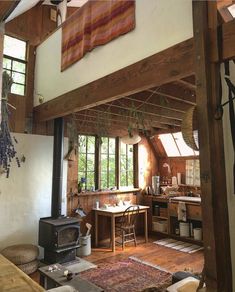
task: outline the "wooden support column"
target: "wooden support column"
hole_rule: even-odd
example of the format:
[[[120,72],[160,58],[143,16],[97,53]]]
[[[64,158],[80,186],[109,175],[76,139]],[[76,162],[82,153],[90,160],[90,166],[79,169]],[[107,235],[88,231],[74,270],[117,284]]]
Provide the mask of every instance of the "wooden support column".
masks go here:
[[[120,187],[120,138],[118,137],[116,137],[115,142],[115,149],[116,153],[115,160],[116,166],[115,170],[116,174],[116,185],[118,190]]]
[[[3,65],[3,61],[2,63],[3,58],[3,54],[4,40],[4,29],[5,25],[4,22],[0,22],[0,61],[1,59],[0,64],[0,98],[2,95],[2,79]],[[1,114],[1,100],[0,103],[0,124],[1,122],[1,117],[2,119]]]
[[[228,214],[225,167],[224,156],[223,139],[222,122],[214,119],[214,114],[219,98],[219,84],[220,64],[211,62],[211,39],[217,39],[216,35],[212,35],[211,26],[217,27],[217,10],[215,1],[193,1],[193,18],[195,45],[195,59],[197,110],[199,125],[200,162],[201,174],[202,208],[204,245],[205,249],[205,270],[207,291],[232,292],[231,259]]]

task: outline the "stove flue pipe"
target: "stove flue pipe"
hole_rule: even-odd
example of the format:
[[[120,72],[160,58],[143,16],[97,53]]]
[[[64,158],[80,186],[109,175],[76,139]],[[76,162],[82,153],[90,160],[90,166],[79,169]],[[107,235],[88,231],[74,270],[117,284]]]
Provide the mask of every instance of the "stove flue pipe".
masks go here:
[[[53,158],[53,164],[52,185],[52,189],[51,210],[51,214],[52,218],[59,218],[61,215],[62,194],[62,190],[63,168],[63,151],[64,129],[64,123],[63,118],[56,118],[54,121],[54,137]]]

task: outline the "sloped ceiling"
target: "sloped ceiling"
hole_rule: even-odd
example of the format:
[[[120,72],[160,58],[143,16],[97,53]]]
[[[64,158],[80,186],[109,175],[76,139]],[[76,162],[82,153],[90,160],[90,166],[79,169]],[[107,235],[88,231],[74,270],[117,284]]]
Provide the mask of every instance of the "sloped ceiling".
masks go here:
[[[20,2],[15,9],[7,19],[6,22],[8,22],[21,14],[35,6],[40,0],[21,0]]]
[[[36,5],[41,0],[21,0],[17,7],[15,9],[7,19],[6,22],[8,22],[16,17],[30,9]],[[71,0],[68,4],[69,7],[80,7],[88,1],[89,0]],[[42,3],[48,5],[52,5],[50,2],[50,0],[46,0]]]

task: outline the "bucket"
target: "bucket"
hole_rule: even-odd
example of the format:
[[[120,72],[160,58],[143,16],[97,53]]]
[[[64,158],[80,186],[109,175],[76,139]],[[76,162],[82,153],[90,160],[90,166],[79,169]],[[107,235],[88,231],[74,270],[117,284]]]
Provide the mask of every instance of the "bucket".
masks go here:
[[[90,234],[87,236],[82,236],[79,238],[79,242],[80,246],[81,247],[77,248],[76,255],[79,256],[87,256],[91,254],[91,236]]]
[[[202,229],[200,228],[195,228],[193,229],[194,233],[194,239],[200,241],[202,240]]]
[[[180,232],[180,236],[184,237],[188,237],[190,236],[190,232],[189,223],[180,222],[179,226]]]

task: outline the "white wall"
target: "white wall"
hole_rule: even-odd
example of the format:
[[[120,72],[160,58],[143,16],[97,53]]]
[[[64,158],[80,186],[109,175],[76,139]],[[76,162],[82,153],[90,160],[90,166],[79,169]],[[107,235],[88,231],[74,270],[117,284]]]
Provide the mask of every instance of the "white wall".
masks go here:
[[[223,122],[224,140],[225,159],[226,167],[226,176],[227,190],[228,198],[227,196],[228,204],[229,216],[230,238],[231,252],[232,262],[233,284],[233,291],[235,291],[235,195],[233,191],[233,174],[234,152],[232,143],[231,132],[229,117],[229,107],[227,104],[224,108]],[[228,90],[225,81],[223,81],[223,102],[228,100]],[[235,65],[231,63],[231,80],[235,85]],[[225,71],[222,69],[223,73]],[[235,106],[235,101],[234,104]]]
[[[45,101],[50,100],[62,94],[72,90],[109,74],[165,49],[169,47],[192,37],[193,36],[192,19],[192,0],[136,0],[136,28],[131,32],[118,38],[107,44],[96,48],[91,52],[86,54],[85,57],[63,72],[60,72],[61,54],[61,28],[57,31],[41,44],[37,49],[35,76],[35,105],[39,104],[37,95],[40,94],[44,96]]]
[[[24,134],[14,134],[19,143],[16,146],[17,155],[20,159],[23,154],[26,158],[25,163],[21,163],[21,167],[17,168],[15,161],[12,165],[10,172],[10,177],[6,179],[5,175],[0,176],[0,250],[9,245],[21,243],[28,243],[37,244],[38,238],[38,224],[40,217],[46,217],[51,215],[51,200],[52,178],[53,144],[53,137]],[[63,215],[66,211],[66,199],[67,167],[67,163],[64,161],[63,184]],[[67,149],[67,138],[64,144],[65,151]]]

